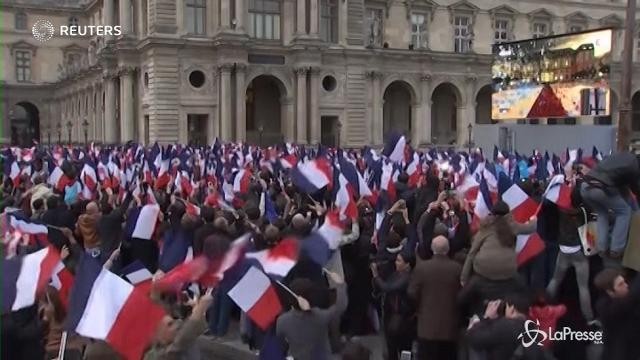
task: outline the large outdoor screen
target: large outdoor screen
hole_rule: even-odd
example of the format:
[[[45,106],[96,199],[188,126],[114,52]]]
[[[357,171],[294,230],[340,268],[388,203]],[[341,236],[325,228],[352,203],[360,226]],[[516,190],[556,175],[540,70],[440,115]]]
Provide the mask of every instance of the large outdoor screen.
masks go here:
[[[493,45],[494,60],[492,70],[494,90],[492,98],[492,119],[497,120],[591,116],[605,116],[610,114],[610,93],[609,82],[611,55],[612,29],[603,29],[586,32],[513,42]]]

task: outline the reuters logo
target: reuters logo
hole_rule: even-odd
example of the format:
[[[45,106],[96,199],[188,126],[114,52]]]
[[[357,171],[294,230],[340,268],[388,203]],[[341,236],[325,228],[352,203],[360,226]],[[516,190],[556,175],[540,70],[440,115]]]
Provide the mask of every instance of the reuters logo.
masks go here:
[[[32,29],[32,33],[35,39],[41,42],[49,41],[53,36],[55,31],[53,24],[48,20],[39,20],[34,23]]]

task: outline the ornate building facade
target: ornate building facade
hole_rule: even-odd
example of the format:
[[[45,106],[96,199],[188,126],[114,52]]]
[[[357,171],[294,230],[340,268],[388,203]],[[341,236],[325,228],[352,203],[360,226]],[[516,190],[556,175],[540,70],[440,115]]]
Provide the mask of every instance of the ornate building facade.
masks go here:
[[[416,144],[464,144],[471,124],[491,124],[491,45],[496,43],[614,26],[612,80],[612,117],[596,118],[596,124],[609,124],[616,121],[625,2],[619,0],[267,0],[5,0],[2,6],[2,45],[4,53],[3,92],[3,141],[22,142],[34,137],[46,142],[89,140],[110,143],[132,140],[142,142],[210,142],[215,138],[265,144],[283,140],[306,144],[381,145],[386,132],[403,131]],[[37,20],[47,20],[56,25],[121,25],[122,35],[55,37],[45,43],[35,40],[30,31]],[[633,76],[634,130],[640,131],[640,76]],[[640,30],[634,41],[634,74],[640,73]],[[592,118],[566,120],[578,124],[594,123]]]

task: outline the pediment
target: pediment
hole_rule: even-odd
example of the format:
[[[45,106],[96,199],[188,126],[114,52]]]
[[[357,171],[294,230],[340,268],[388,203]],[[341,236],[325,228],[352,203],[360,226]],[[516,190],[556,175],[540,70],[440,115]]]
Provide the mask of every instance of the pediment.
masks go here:
[[[586,15],[583,13],[579,11],[566,15],[566,19],[571,22],[578,23],[584,23],[588,22],[590,18]]]
[[[490,10],[488,11],[493,15],[514,16],[518,14],[518,11],[507,5],[502,5],[497,7]]]
[[[470,2],[465,0],[463,0],[450,5],[449,8],[450,10],[458,12],[476,12],[480,10],[477,6]]]
[[[23,40],[21,40],[10,44],[10,52],[12,56],[15,50],[27,50],[32,52],[32,56],[36,56],[37,46]]]
[[[602,25],[615,26],[617,27],[622,25],[625,22],[622,18],[615,14],[611,14],[611,15],[605,17],[599,20]]]
[[[540,8],[542,9],[535,10],[529,13],[528,15],[533,18],[550,19],[551,19],[555,16],[544,8]]]

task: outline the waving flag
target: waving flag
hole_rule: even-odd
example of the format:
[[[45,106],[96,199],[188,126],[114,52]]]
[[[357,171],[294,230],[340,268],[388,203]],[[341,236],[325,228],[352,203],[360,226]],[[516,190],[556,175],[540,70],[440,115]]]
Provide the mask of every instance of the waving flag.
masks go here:
[[[241,279],[228,293],[229,297],[237,304],[258,327],[265,331],[272,325],[283,309],[276,291],[269,278],[261,271],[252,266]]]
[[[136,238],[150,240],[154,234],[157,223],[157,221],[160,211],[160,207],[154,203],[149,205],[145,205],[132,211],[127,221],[126,227],[129,238]]]
[[[406,139],[404,136],[396,133],[390,135],[385,144],[382,154],[387,157],[390,161],[395,162],[400,162],[404,160],[405,153]]]
[[[477,194],[474,211],[474,215],[481,220],[488,216],[492,212],[493,202],[486,180],[482,178],[479,186],[479,190]]]
[[[333,175],[330,163],[325,158],[319,158],[317,159],[308,161],[301,163],[296,167],[291,170],[291,178],[295,185],[302,191],[308,194],[312,194],[315,193],[332,182]]]
[[[71,290],[74,282],[74,275],[66,267],[61,260],[57,265],[54,270],[51,278],[50,285],[57,289],[61,301],[66,310],[68,306]]]
[[[338,248],[343,232],[343,226],[339,219],[339,214],[334,211],[328,213],[322,226],[306,238],[302,240],[302,248],[310,259],[321,266],[325,266],[329,260],[332,252]]]
[[[572,209],[571,194],[572,189],[565,183],[565,179],[564,175],[555,175],[551,180],[545,192],[545,199],[549,200],[555,204],[560,208],[565,209]]]
[[[532,216],[536,215],[538,204],[533,200],[516,184],[512,184],[505,174],[500,174],[499,185],[500,193],[503,201],[508,204],[514,220],[519,223],[527,223]],[[538,255],[544,250],[545,246],[544,242],[538,234],[535,233],[530,235],[518,235],[516,244],[517,258],[518,265],[521,266]]]
[[[338,172],[338,185],[336,189],[335,200],[335,204],[339,211],[341,220],[349,219],[353,220],[357,218],[358,212],[357,206],[354,199],[354,193],[353,189],[350,184],[342,174]]]
[[[264,272],[270,275],[282,278],[286,277],[290,270],[294,267],[297,262],[299,254],[299,245],[297,239],[287,238],[281,241],[273,248],[256,252],[247,253],[245,258],[257,260]]]
[[[85,256],[81,261],[72,292],[68,315],[65,326],[66,329],[88,338],[106,341],[110,346],[128,360],[136,360],[141,359],[144,351],[152,339],[160,322],[165,315],[164,309],[152,301],[146,292],[142,291],[110,271],[103,268],[98,260]]]
[[[3,279],[2,290],[2,307],[3,313],[19,310],[35,304],[38,294],[42,292],[44,288],[48,283],[56,267],[60,260],[60,255],[55,248],[50,246],[25,256],[2,260],[2,273]]]

